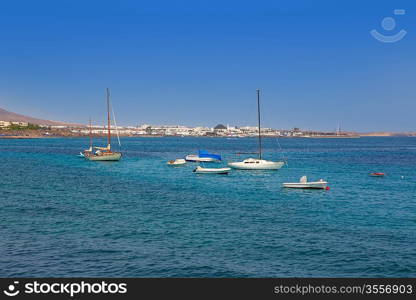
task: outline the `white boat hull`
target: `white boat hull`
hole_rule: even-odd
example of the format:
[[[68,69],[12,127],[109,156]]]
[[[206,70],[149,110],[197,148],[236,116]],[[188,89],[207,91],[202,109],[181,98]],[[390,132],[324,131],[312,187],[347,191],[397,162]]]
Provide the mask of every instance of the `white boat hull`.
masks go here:
[[[299,182],[295,183],[283,183],[283,187],[288,188],[308,189],[326,189],[328,183],[325,181],[320,181],[316,182],[311,182],[303,183]]]
[[[280,161],[276,162],[258,159],[246,159],[246,160],[239,162],[234,162],[228,163],[228,166],[235,169],[246,170],[277,170],[283,167],[285,163]]]
[[[219,161],[215,159],[210,157],[200,157],[197,155],[187,155],[185,158],[186,161],[191,162],[216,162]]]
[[[174,166],[178,166],[186,164],[186,160],[184,159],[175,159],[177,160],[172,160],[167,162],[167,165]]]
[[[230,172],[231,168],[203,168],[199,166],[193,171],[196,173],[213,174],[227,174]]]

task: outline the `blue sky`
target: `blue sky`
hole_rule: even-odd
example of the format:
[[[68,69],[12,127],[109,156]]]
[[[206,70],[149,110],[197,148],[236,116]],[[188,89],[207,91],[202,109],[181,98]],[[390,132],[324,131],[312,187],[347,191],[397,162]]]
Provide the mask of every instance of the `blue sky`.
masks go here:
[[[105,115],[104,92],[107,86],[111,91],[119,124],[174,124],[214,126],[218,123],[241,125],[254,125],[256,121],[256,88],[261,89],[264,126],[279,128],[299,127],[334,131],[339,121],[344,130],[373,131],[408,131],[416,129],[415,113],[416,109],[416,4],[412,1],[265,1],[64,1],[15,1],[0,1],[0,107],[16,112],[47,119],[86,123],[90,115],[96,123],[103,123]],[[408,34],[397,43],[383,43],[374,39],[369,33],[373,28],[385,35],[392,35],[404,28]],[[393,17],[396,22],[395,30],[385,31],[380,22],[386,17]],[[406,15],[393,15],[393,9],[406,9]]]

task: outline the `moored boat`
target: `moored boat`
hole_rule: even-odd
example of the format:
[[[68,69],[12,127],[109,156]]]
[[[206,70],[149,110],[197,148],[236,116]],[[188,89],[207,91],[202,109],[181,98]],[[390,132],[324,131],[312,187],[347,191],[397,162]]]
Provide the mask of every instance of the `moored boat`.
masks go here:
[[[108,131],[108,135],[107,137],[108,143],[106,147],[93,147],[98,150],[94,152],[93,151],[89,151],[89,152],[84,151],[84,154],[85,158],[91,161],[119,161],[123,155],[119,152],[113,152],[111,149],[111,129],[110,106],[110,95],[108,87],[106,90],[107,106],[107,113],[108,125],[107,123]]]
[[[235,169],[246,170],[274,170],[279,169],[284,166],[284,162],[277,162],[264,160],[262,159],[249,158],[239,162],[231,162],[227,165]]]
[[[200,157],[197,155],[187,155],[185,158],[186,161],[191,162],[214,162],[217,161],[213,158],[205,157]]]
[[[103,150],[98,150],[93,154],[85,156],[88,160],[95,161],[118,161],[121,159],[122,155],[120,152],[112,152],[111,150],[107,150],[101,151]]]
[[[218,162],[222,160],[221,155],[209,153],[208,151],[204,150],[199,150],[198,155],[187,155],[185,158],[186,161],[193,162]]]
[[[327,186],[328,182],[321,179],[318,181],[312,182],[308,182],[306,176],[302,176],[299,181],[300,182],[286,183],[282,183],[283,187],[288,188],[308,189],[325,189],[329,190],[329,187]]]
[[[369,175],[375,177],[381,177],[385,176],[385,173],[379,172],[372,172],[374,173],[370,173]]]
[[[186,164],[186,160],[184,159],[176,159],[174,160],[169,160],[167,163],[167,165],[176,166],[182,165]]]
[[[262,146],[261,127],[260,104],[260,90],[257,90],[257,102],[258,124],[258,146],[259,144],[258,158],[249,158],[242,161],[236,162],[232,162],[228,163],[228,166],[235,169],[246,170],[278,170],[284,166],[285,162],[281,161],[270,161],[262,159]]]
[[[204,168],[200,166],[198,166],[192,171],[196,173],[213,174],[227,174],[230,172],[231,168]]]

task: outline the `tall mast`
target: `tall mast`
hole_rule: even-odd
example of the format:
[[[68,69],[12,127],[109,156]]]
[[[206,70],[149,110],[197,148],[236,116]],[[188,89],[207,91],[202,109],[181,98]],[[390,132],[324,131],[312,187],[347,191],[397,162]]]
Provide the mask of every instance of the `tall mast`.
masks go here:
[[[106,88],[107,103],[108,119],[108,145],[111,145],[111,129],[110,112],[110,93],[108,88]]]
[[[260,91],[261,90],[257,89],[257,100],[258,118],[258,131],[259,149],[259,159],[262,159],[262,149],[261,132],[261,123],[260,106]]]
[[[90,144],[90,148],[92,148],[92,127],[91,116],[89,119],[89,132]]]

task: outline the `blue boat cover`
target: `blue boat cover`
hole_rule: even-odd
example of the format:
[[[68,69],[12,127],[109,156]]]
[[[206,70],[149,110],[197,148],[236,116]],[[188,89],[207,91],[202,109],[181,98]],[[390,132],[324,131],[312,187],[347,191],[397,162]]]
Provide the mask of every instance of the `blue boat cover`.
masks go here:
[[[205,150],[199,150],[199,152],[198,156],[202,158],[205,157],[213,158],[214,159],[218,160],[222,160],[221,155],[213,154],[212,154]]]

